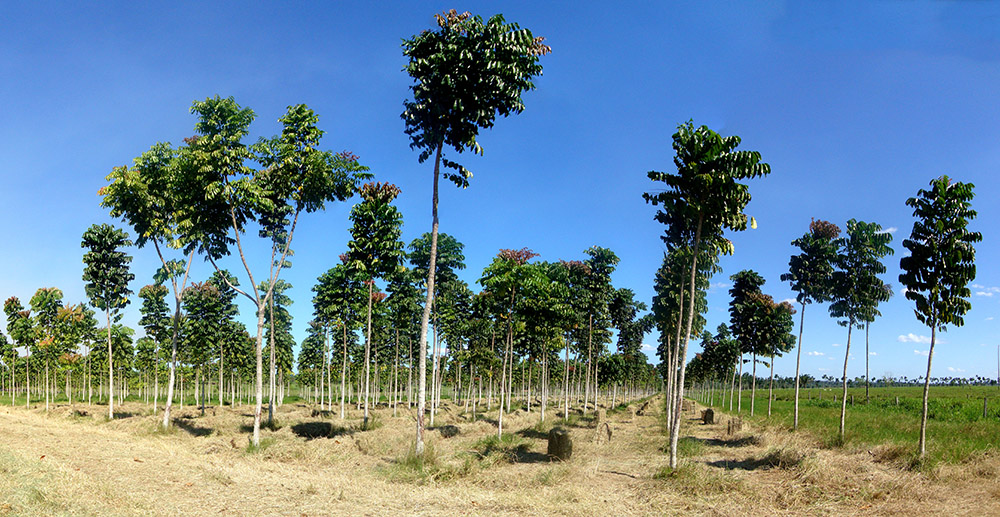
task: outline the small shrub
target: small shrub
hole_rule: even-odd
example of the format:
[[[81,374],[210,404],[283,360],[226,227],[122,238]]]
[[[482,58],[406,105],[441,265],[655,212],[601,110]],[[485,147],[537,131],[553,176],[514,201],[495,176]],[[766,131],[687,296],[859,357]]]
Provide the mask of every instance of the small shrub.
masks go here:
[[[362,431],[370,431],[375,430],[383,426],[383,424],[379,418],[374,414],[370,414],[369,418],[365,422],[363,419],[359,429]]]
[[[500,462],[512,463],[516,461],[518,453],[523,453],[528,450],[529,445],[524,439],[509,433],[505,433],[501,436],[491,435],[480,440],[472,447],[478,454],[483,462],[494,464]]]
[[[252,442],[253,441],[249,442],[245,450],[247,454],[255,454],[260,453],[264,451],[275,443],[276,441],[274,437],[261,437],[259,444],[260,445],[254,446]]]

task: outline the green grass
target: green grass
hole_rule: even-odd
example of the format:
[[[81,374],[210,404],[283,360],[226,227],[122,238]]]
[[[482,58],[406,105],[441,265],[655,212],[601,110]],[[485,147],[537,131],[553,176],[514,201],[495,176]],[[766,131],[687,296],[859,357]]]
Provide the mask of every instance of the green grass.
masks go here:
[[[911,447],[915,454],[918,442],[922,399],[922,387],[871,387],[869,403],[865,403],[864,387],[849,388],[844,441],[839,438],[839,422],[842,390],[838,388],[808,388],[800,391],[800,429],[812,433],[828,446],[869,446],[886,444]],[[988,386],[958,386],[936,387],[931,386],[928,406],[927,457],[925,464],[961,462],[981,451],[1000,449],[1000,389]],[[754,417],[749,417],[750,391],[744,389],[741,415],[753,424],[792,429],[794,389],[775,390],[771,417],[767,416],[767,390],[758,389]],[[987,416],[983,418],[983,397],[987,397]],[[718,409],[720,399],[717,393],[715,402]],[[725,409],[729,408],[727,395]]]

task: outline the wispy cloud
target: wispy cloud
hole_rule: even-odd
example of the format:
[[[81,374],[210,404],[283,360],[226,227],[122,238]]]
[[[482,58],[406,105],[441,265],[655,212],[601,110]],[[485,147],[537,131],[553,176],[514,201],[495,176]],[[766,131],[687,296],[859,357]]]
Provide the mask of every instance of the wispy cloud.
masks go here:
[[[811,351],[807,352],[807,355],[812,356],[825,356],[826,354],[822,352],[816,351]]]
[[[950,366],[946,368],[949,372],[956,373],[964,373],[965,371],[966,370],[962,369],[951,367]]]
[[[910,290],[906,287],[902,287],[899,291],[900,296],[901,296],[905,297],[905,294]]]
[[[990,317],[985,318],[985,321],[990,321],[994,320],[994,317],[990,316]]]
[[[843,346],[839,343],[834,343],[830,346],[837,347]]]
[[[976,290],[974,294],[977,296],[988,297],[992,297],[996,294],[1000,294],[1000,287],[989,287],[979,284],[973,284],[971,287]]]
[[[896,338],[898,342],[907,343],[913,343],[930,344],[931,340],[930,337],[922,335],[918,335],[911,333],[904,335],[900,335]]]
[[[825,372],[829,372],[831,370],[827,368],[818,368],[819,371]]]
[[[975,294],[977,296],[988,297],[992,297],[995,293],[988,291],[976,291]]]
[[[875,352],[870,352],[869,355],[872,356],[877,356],[877,353]]]
[[[914,350],[914,353],[915,355],[927,357],[929,355],[929,351],[925,350]]]
[[[898,231],[898,227],[889,227],[884,229],[881,233],[885,233],[892,234],[896,233]]]
[[[645,343],[643,343],[641,347],[641,350],[648,351],[654,351],[657,349],[653,346]]]
[[[795,305],[797,302],[798,301],[794,298],[787,298],[783,300],[779,303],[784,303],[786,302],[790,304]]]
[[[728,289],[732,285],[731,283],[723,282],[715,282],[717,283],[712,283],[710,284],[710,288],[711,290],[718,289]]]

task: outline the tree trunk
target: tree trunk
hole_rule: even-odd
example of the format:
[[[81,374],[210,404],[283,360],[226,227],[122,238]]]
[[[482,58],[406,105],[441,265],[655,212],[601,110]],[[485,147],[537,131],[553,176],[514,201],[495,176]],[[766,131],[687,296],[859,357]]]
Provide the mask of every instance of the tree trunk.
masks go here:
[[[439,171],[443,142],[437,145],[434,169],[432,203],[432,226],[431,247],[429,259],[426,302],[421,318],[421,323],[419,347],[419,377],[416,439],[415,452],[418,457],[424,453],[424,442],[423,438],[424,426],[424,415],[426,392],[426,367],[427,333],[431,307],[434,299],[434,293],[438,236],[438,185]]]
[[[854,322],[851,320],[848,327],[848,337],[845,349],[845,356],[842,381],[843,388],[842,392],[843,396],[841,401],[842,405],[841,409],[839,431],[839,437],[843,443],[845,432],[846,409],[847,397],[847,369],[851,339],[851,333]]]
[[[870,400],[869,395],[870,380],[869,375],[869,331],[870,323],[866,321],[865,328],[866,359],[865,364],[865,379],[866,387],[865,385],[866,404],[868,404]]]
[[[802,306],[800,318],[800,328],[796,365],[795,385],[794,394],[794,405],[793,430],[797,430],[799,418],[799,403],[800,381],[800,366],[802,346],[802,341],[804,322],[804,314],[806,305],[804,301],[801,304]]]
[[[114,416],[114,387],[113,364],[113,360],[111,334],[110,313],[110,309],[106,309],[107,335],[108,354],[109,372],[109,420],[113,420]]]
[[[369,413],[370,369],[371,329],[372,295],[373,291],[374,280],[370,279],[369,284],[367,312],[367,328],[365,348],[365,373],[364,396],[364,410],[363,429],[368,429]]]
[[[931,319],[931,341],[928,356],[928,362],[923,391],[921,421],[919,441],[919,456],[921,460],[925,457],[926,445],[926,431],[928,410],[929,390],[933,354],[936,338],[936,331],[937,323],[936,317]]]
[[[345,407],[346,385],[347,352],[347,337],[346,324],[342,324],[343,334],[343,356],[341,376],[340,401],[340,418],[342,421],[345,417]]]
[[[268,400],[268,426],[273,429],[274,398],[276,393],[275,386],[275,331],[274,308],[274,295],[273,292],[268,301],[268,307],[270,319],[269,334],[269,377]]]

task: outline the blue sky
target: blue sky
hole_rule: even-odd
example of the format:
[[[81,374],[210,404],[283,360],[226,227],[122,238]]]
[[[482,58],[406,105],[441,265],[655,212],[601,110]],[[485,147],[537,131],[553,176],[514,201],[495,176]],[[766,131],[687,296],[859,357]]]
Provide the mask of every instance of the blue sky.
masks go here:
[[[750,267],[768,279],[764,289],[778,300],[794,297],[779,277],[786,269],[793,239],[805,232],[812,216],[842,225],[851,218],[877,222],[895,233],[886,279],[897,291],[871,329],[871,375],[920,376],[926,366],[927,330],[914,319],[911,304],[898,293],[898,260],[913,220],[903,202],[942,173],[976,185],[977,230],[983,233],[973,306],[964,327],[948,329],[935,349],[934,376],[996,376],[998,288],[996,233],[1000,128],[996,92],[1000,86],[1000,5],[986,2],[784,2],[616,3],[473,2],[462,5],[418,1],[365,5],[285,2],[268,6],[231,2],[184,2],[162,7],[122,2],[86,4],[30,2],[0,4],[0,117],[1,297],[15,295],[26,301],[39,286],[59,286],[70,303],[84,300],[80,237],[89,224],[110,221],[96,194],[112,167],[126,164],[158,140],[177,143],[194,132],[191,101],[221,94],[257,111],[253,138],[279,132],[278,118],[289,104],[306,103],[319,114],[326,148],[355,151],[380,179],[400,185],[405,241],[430,230],[430,164],[418,164],[399,119],[409,83],[399,41],[433,25],[433,14],[453,7],[486,16],[499,12],[547,39],[554,52],[543,58],[544,74],[525,98],[527,109],[480,136],[484,157],[462,157],[475,175],[468,191],[442,186],[440,228],[466,244],[466,281],[473,283],[499,248],[530,247],[545,260],[578,259],[592,244],[612,248],[622,260],[612,280],[650,302],[653,275],[662,258],[661,229],[640,194],[655,187],[645,172],[672,168],[671,133],[687,119],[742,138],[744,148],[760,151],[774,172],[752,183],[749,209],[759,228],[732,236],[737,253],[724,259],[709,296],[710,329],[727,319],[728,275]],[[311,311],[311,285],[346,250],[349,204],[303,218],[296,235],[294,266],[281,276],[293,284],[295,335],[301,340]],[[802,369],[816,376],[839,375],[847,332],[830,319],[823,305],[807,309]],[[152,249],[135,250],[135,291],[150,280],[157,262]],[[864,373],[863,341],[853,341],[849,376]],[[197,281],[210,276],[210,265],[198,261],[192,274]],[[794,374],[792,356],[776,362],[778,374]],[[256,268],[266,267],[267,255],[254,248]],[[139,316],[133,302],[125,321],[134,327]]]

